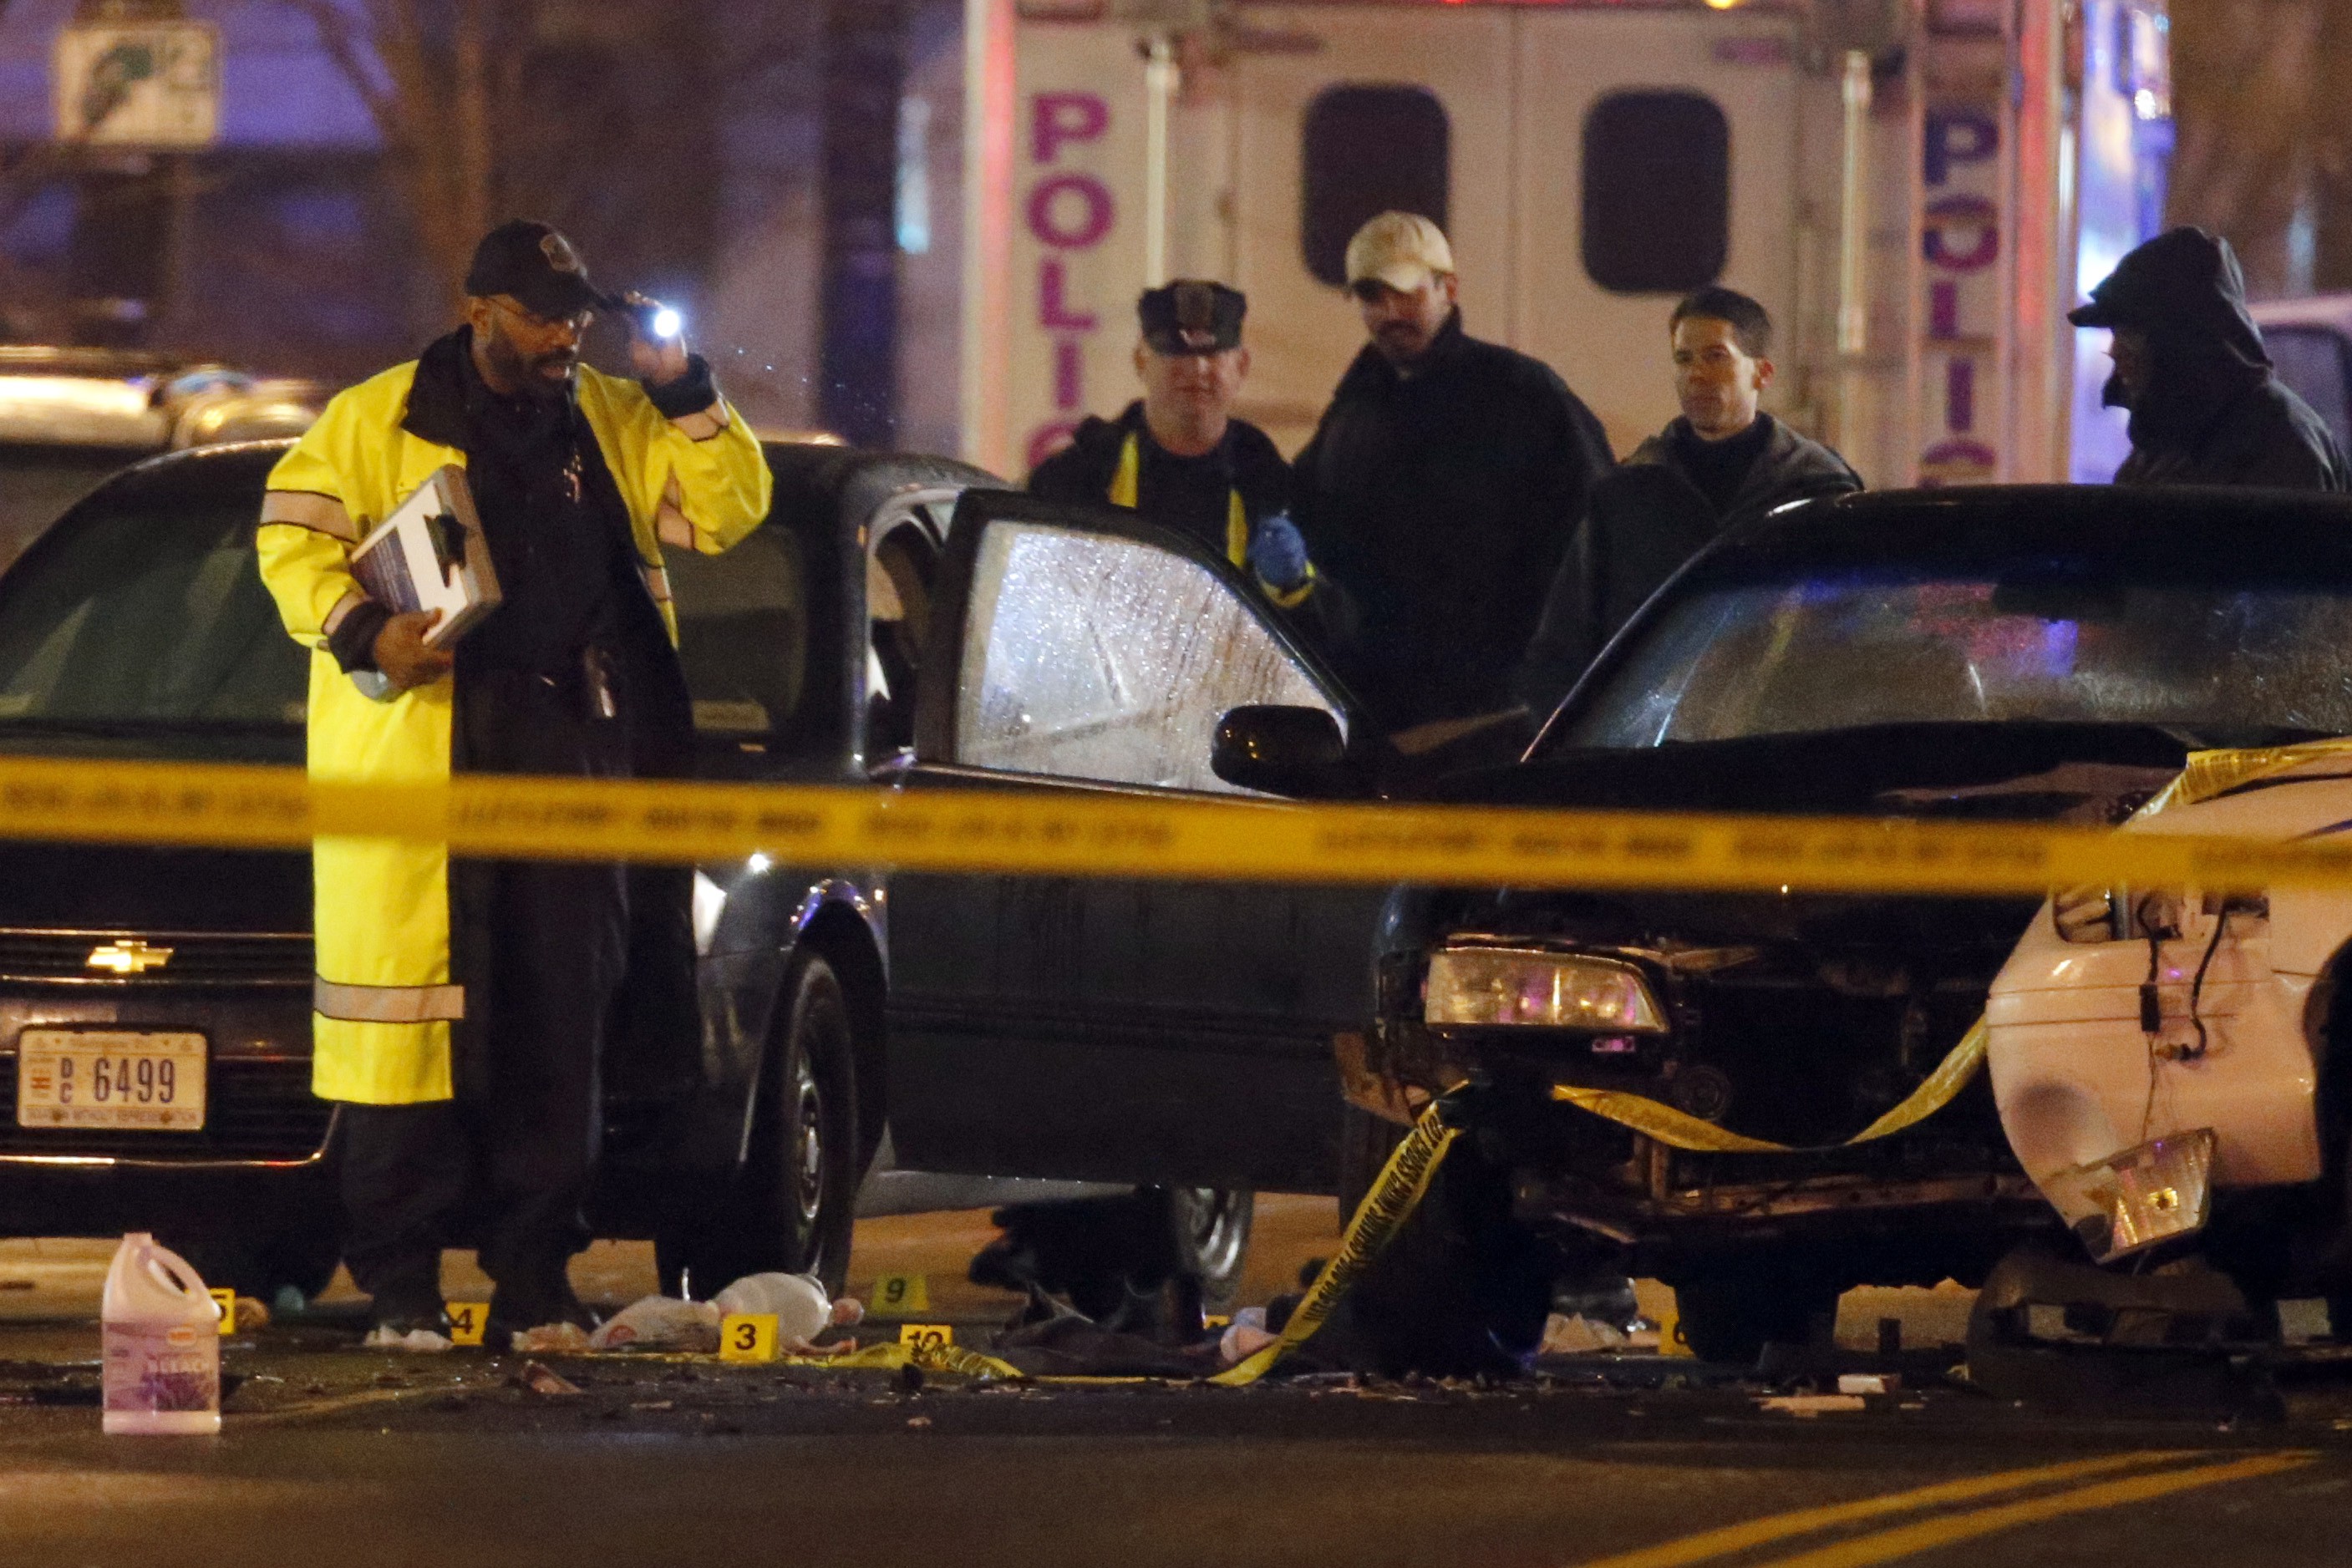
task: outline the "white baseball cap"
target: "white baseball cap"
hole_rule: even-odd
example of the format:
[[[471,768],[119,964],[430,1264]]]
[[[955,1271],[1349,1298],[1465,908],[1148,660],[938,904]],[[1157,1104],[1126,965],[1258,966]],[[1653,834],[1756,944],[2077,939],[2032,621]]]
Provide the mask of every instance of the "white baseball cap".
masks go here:
[[[1345,259],[1349,287],[1371,278],[1401,292],[1412,293],[1433,281],[1436,276],[1453,274],[1455,267],[1444,232],[1427,216],[1399,211],[1388,211],[1372,217],[1359,229],[1349,244]]]

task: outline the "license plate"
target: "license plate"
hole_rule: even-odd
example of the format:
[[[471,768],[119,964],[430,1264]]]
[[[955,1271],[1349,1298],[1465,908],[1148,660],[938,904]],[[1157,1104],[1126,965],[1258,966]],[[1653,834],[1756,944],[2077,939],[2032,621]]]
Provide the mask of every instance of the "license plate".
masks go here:
[[[17,1120],[19,1126],[127,1131],[185,1132],[201,1130],[205,1120],[207,1044],[202,1033],[33,1029],[20,1033],[17,1052]]]

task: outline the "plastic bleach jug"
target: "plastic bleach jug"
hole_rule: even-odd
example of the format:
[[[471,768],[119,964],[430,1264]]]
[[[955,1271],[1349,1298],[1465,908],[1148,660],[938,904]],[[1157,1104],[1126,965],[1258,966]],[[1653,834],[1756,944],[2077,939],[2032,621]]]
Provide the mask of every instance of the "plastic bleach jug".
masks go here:
[[[108,1434],[212,1434],[220,1431],[218,1312],[200,1278],[186,1261],[143,1232],[125,1235],[107,1274],[102,1299],[102,1430]]]

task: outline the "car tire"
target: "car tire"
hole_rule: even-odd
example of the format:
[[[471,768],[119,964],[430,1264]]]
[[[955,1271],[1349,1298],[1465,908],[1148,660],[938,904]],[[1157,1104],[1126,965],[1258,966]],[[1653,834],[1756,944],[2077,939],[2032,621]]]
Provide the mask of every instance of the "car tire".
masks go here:
[[[1675,1282],[1678,1335],[1695,1356],[1705,1362],[1753,1366],[1768,1343],[1808,1343],[1822,1314],[1834,1316],[1839,1292],[1833,1284],[1802,1270],[1754,1263],[1727,1264],[1680,1278]]]
[[[1523,1372],[1539,1347],[1559,1260],[1555,1251],[1512,1215],[1509,1170],[1482,1155],[1473,1136],[1457,1139],[1421,1201],[1306,1348],[1302,1363],[1398,1376],[1512,1376]]]
[[[795,960],[782,988],[782,1003],[755,1089],[747,1158],[712,1211],[672,1225],[656,1240],[657,1263],[664,1291],[708,1297],[744,1275],[766,1271],[814,1274],[830,1295],[839,1296],[845,1283],[859,1176],[854,1016],[839,977],[823,956],[807,952]]]
[[[1407,1128],[1381,1119],[1353,1104],[1342,1104],[1337,1189],[1339,1226],[1346,1227],[1380,1175],[1391,1153],[1406,1134]]]

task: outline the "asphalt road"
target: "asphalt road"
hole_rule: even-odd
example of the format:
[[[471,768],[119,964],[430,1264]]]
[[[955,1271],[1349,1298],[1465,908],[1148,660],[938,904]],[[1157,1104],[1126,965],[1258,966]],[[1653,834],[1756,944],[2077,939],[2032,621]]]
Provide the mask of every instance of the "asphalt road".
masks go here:
[[[1909,1376],[1895,1391],[1805,1414],[1834,1367],[1773,1383],[1648,1354],[1554,1358],[1528,1383],[1504,1389],[1325,1379],[1239,1391],[1167,1384],[975,1387],[947,1378],[607,1357],[550,1362],[579,1392],[533,1393],[517,1363],[471,1353],[422,1358],[362,1354],[334,1310],[232,1340],[224,1364],[239,1381],[217,1439],[106,1439],[90,1402],[100,1244],[15,1242],[0,1257],[0,1564],[1186,1564],[1323,1563],[1861,1568],[1875,1564],[2352,1563],[2352,1385],[2310,1376],[2286,1388],[2284,1418],[2227,1420],[2183,1410],[2062,1416],[2000,1404],[1941,1378],[1937,1337],[1956,1333],[1967,1299],[1958,1291],[1856,1293],[1842,1308],[1840,1338],[1859,1348],[1886,1315],[1904,1322]],[[863,1228],[853,1287],[882,1271],[924,1273],[938,1317],[973,1343],[1009,1303],[959,1282],[961,1260],[988,1233],[982,1215],[871,1222]],[[1328,1202],[1268,1200],[1248,1294],[1267,1293],[1331,1239]],[[651,1285],[643,1248],[600,1247],[579,1270],[591,1293],[616,1301]],[[469,1287],[463,1259],[451,1260],[452,1294]]]

